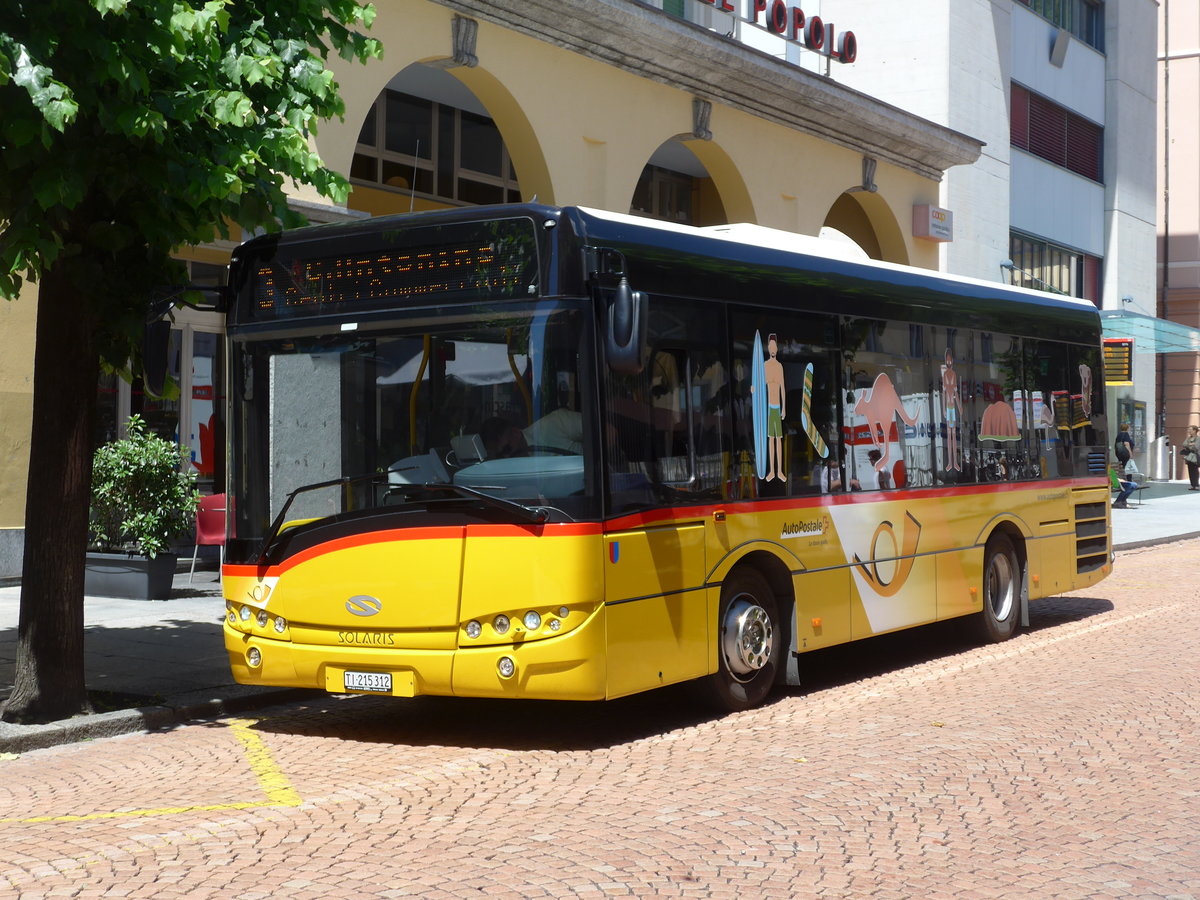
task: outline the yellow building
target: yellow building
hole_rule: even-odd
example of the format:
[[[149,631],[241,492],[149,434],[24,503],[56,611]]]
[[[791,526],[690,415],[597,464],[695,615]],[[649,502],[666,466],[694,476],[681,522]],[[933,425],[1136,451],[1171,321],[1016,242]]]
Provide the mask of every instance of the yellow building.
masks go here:
[[[314,142],[326,165],[350,175],[354,188],[347,209],[332,209],[314,194],[297,193],[294,201],[315,221],[520,199],[632,212],[699,226],[741,221],[809,235],[826,234],[851,240],[873,258],[931,268],[938,267],[938,246],[927,228],[945,170],[977,160],[981,143],[839,84],[839,70],[873,51],[854,44],[853,22],[823,23],[799,2],[770,4],[755,16],[753,0],[524,0],[519,4],[480,0],[375,0],[378,13],[371,33],[384,44],[385,57],[366,66],[333,61],[347,109],[344,121],[325,123]],[[221,482],[219,413],[222,375],[219,316],[181,314],[172,358],[183,386],[181,401],[149,408],[129,385],[101,384],[101,439],[112,436],[129,412],[137,410],[192,449],[204,481]],[[5,452],[0,459],[0,579],[20,573],[32,389],[34,287],[0,311],[0,414]],[[214,280],[233,247],[213,246],[184,251],[196,280]]]

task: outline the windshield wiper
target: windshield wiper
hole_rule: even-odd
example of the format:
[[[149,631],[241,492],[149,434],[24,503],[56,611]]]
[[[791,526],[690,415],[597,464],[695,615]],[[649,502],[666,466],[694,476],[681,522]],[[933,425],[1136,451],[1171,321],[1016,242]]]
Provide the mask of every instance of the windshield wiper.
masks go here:
[[[403,493],[410,491],[426,493],[450,493],[479,500],[487,504],[514,514],[521,520],[543,525],[550,517],[550,508],[529,506],[514,501],[496,497],[472,488],[451,483],[429,482],[425,483],[406,483],[389,485],[393,490]],[[261,545],[258,557],[259,564],[265,564],[271,548],[287,521],[287,515],[294,500],[302,493],[333,487],[346,487],[354,483],[384,479],[393,471],[403,471],[401,468],[387,471],[344,477],[300,486],[289,493],[286,500]]]
[[[263,539],[258,557],[258,563],[264,565],[267,561],[268,553],[287,520],[286,516],[295,498],[302,493],[338,486],[345,487],[353,483],[376,480],[386,477],[386,473],[377,473],[363,475],[349,476],[300,486],[289,493],[280,511],[273,522],[270,529]]]
[[[414,489],[426,492],[455,492],[462,496],[478,499],[486,503],[513,513],[524,520],[537,524],[546,523],[550,514],[546,507],[530,506],[488,494],[482,491],[459,484],[434,482],[421,484],[411,483],[397,486],[401,492]]]

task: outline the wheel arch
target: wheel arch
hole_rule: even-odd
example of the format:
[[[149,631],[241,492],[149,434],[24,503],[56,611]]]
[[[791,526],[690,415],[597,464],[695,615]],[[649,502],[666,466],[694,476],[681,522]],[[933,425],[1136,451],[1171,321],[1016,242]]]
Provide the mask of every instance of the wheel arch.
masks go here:
[[[805,569],[798,557],[774,542],[758,540],[746,543],[730,550],[710,570],[705,581],[707,587],[720,587],[734,569],[743,565],[749,565],[759,569],[777,592],[785,590],[794,598],[794,589],[792,585],[792,572]],[[783,593],[776,593],[781,600]]]
[[[1029,627],[1029,559],[1026,533],[1015,520],[1001,519],[992,523],[992,527],[983,535],[979,545],[985,552],[988,541],[995,535],[1000,534],[1007,538],[1017,556],[1019,569],[1019,581],[1020,627]]]
[[[796,600],[795,583],[792,570],[774,546],[765,542],[760,546],[747,547],[747,551],[738,556],[728,555],[711,574],[708,582],[710,586],[719,586],[736,571],[746,568],[754,569],[763,576],[774,595],[781,628],[785,637],[782,647],[784,657],[777,670],[775,683],[798,683],[795,662],[795,628]]]

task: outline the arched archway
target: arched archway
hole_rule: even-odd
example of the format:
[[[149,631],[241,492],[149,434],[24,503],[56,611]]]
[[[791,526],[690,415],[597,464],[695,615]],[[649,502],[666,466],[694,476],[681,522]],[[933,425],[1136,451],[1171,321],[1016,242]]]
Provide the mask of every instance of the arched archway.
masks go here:
[[[903,264],[909,264],[909,255],[902,231],[894,213],[883,198],[877,193],[858,190],[845,192],[840,195],[827,212],[823,225],[847,237],[873,259]]]
[[[746,185],[729,155],[710,140],[681,140],[673,138],[659,145],[643,168],[632,196],[630,210],[633,214],[699,226],[754,221],[752,205]]]
[[[545,160],[530,124],[512,95],[489,73],[473,66],[451,69],[415,61],[393,76],[363,113],[349,169],[353,189],[348,206],[377,215],[451,206],[515,202],[537,195],[542,202],[553,202]]]

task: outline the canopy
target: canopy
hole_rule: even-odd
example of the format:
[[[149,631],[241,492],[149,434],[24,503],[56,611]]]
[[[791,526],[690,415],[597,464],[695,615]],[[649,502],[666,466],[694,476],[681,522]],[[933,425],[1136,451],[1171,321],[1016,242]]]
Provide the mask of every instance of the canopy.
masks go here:
[[[1133,338],[1136,351],[1151,353],[1176,353],[1183,352],[1200,353],[1200,330],[1164,319],[1125,310],[1101,311],[1103,337],[1108,338]]]

